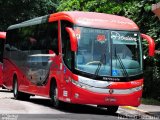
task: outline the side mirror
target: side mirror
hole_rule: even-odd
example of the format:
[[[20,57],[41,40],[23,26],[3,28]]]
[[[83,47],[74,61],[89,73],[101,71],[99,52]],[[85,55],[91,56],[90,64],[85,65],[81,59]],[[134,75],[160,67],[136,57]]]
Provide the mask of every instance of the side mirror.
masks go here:
[[[155,53],[155,43],[153,39],[149,36],[145,34],[141,34],[141,37],[146,40],[147,40],[147,41],[149,44],[148,50],[149,48],[148,52],[149,50],[149,56],[153,57]]]
[[[66,31],[69,33],[71,46],[71,50],[73,51],[77,51],[77,38],[72,28],[68,27],[66,27]]]

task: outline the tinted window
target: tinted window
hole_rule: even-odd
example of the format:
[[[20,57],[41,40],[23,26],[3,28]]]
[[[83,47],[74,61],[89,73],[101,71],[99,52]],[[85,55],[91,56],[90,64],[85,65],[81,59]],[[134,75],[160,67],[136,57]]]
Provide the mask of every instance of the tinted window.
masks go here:
[[[0,62],[4,61],[3,60],[3,49],[4,43],[4,39],[0,39]]]
[[[55,22],[51,23],[47,23],[35,25],[21,28],[15,29],[8,31],[8,38],[7,36],[8,43],[7,41],[8,45],[9,46],[5,46],[11,50],[45,50],[53,50],[57,55],[58,53],[58,22]]]

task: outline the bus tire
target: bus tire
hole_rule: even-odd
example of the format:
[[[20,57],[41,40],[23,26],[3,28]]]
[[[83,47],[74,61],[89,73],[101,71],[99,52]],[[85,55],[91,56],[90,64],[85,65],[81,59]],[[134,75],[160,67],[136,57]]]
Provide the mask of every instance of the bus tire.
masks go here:
[[[17,79],[18,78],[14,77],[13,84],[13,94],[15,99],[19,99],[20,95],[19,97],[18,84]]]
[[[107,106],[106,109],[107,107],[107,112],[110,113],[116,113],[119,107],[120,106]]]
[[[52,82],[51,84],[50,91],[51,103],[56,109],[57,107],[57,109],[62,107],[62,100],[61,102],[58,98],[58,90],[56,82]]]
[[[26,93],[19,92],[18,89],[18,81],[16,77],[14,77],[13,84],[13,94],[15,99],[18,100],[28,100],[30,97],[30,95]]]

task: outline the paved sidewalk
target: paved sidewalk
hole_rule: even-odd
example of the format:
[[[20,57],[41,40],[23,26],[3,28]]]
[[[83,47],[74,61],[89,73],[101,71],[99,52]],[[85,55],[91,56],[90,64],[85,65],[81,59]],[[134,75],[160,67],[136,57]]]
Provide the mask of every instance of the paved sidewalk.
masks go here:
[[[146,105],[142,104],[137,108],[141,110],[142,110],[148,114],[158,116],[160,119],[160,106],[152,105]]]
[[[142,104],[138,107],[124,106],[122,108],[133,110],[146,114],[152,116],[157,118],[155,119],[160,119],[160,106],[154,105],[148,105]]]

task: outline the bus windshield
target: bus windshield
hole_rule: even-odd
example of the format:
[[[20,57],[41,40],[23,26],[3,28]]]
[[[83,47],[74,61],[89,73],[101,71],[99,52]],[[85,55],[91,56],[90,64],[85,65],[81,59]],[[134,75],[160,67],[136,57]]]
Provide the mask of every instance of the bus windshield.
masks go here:
[[[78,49],[75,55],[75,69],[81,72],[81,71],[87,73],[96,75],[100,76],[104,76],[123,77],[134,76],[142,73],[142,54],[139,34],[138,32],[124,31],[120,31],[108,30],[91,28],[79,27],[75,27],[75,32],[78,39]]]

